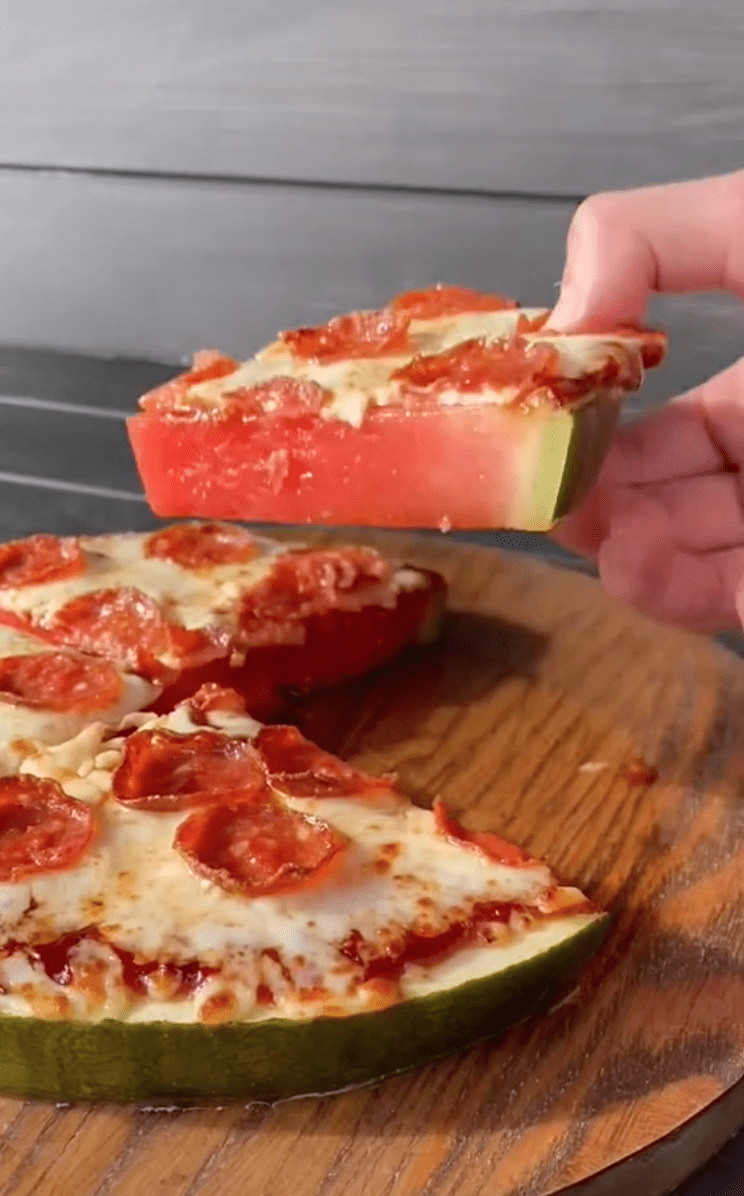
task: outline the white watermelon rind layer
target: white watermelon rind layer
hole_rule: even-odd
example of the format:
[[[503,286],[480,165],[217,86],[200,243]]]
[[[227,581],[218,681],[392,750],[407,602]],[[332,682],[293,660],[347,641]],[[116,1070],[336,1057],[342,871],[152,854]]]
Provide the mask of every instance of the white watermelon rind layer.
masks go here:
[[[515,958],[483,974],[484,955],[500,958],[498,947],[481,948],[474,978],[444,986],[380,1011],[335,1018],[277,1019],[218,1025],[114,1021],[47,1021],[31,1017],[0,1017],[0,1092],[8,1096],[67,1103],[95,1101],[207,1104],[227,1100],[272,1101],[360,1086],[462,1050],[479,1041],[501,1035],[512,1026],[547,1007],[576,976],[604,939],[611,920],[605,915],[584,914],[554,920]]]
[[[513,530],[544,532],[550,530],[558,520],[575,509],[586,495],[597,478],[615,432],[621,405],[621,397],[604,391],[601,396],[575,410],[536,410],[522,416],[522,439],[514,458],[514,490],[510,508],[504,512],[503,526]]]

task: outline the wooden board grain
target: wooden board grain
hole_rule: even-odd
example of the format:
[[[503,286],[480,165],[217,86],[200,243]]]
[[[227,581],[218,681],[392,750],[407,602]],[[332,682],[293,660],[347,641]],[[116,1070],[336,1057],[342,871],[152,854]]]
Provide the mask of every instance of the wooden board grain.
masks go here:
[[[32,8],[5,4],[0,45],[0,161],[32,164],[561,193],[569,195],[740,167],[743,101],[739,73],[744,35],[736,0],[605,0],[589,7],[581,0],[379,0],[374,4],[293,0],[131,0],[126,4],[102,4],[89,0],[39,0]]]
[[[371,769],[397,767],[403,786],[424,801],[439,793],[474,827],[492,827],[548,857],[561,874],[581,884],[616,916],[612,937],[566,1002],[502,1040],[361,1091],[267,1107],[157,1113],[107,1107],[62,1109],[0,1101],[0,1196],[58,1196],[74,1174],[76,1196],[223,1196],[420,1196],[544,1196],[568,1189],[587,1196],[623,1196],[640,1182],[646,1196],[666,1193],[720,1144],[744,1109],[744,1033],[740,1013],[744,996],[744,664],[706,640],[656,627],[604,597],[593,581],[534,562],[438,541],[388,535],[378,542],[446,573],[452,585],[451,615],[441,647],[410,658],[346,693],[313,700],[302,723],[320,741]],[[659,769],[659,780],[648,786],[631,783],[626,767],[637,756]],[[715,1117],[690,1121],[721,1098]]]
[[[22,174],[0,171],[0,337],[3,343],[178,362],[206,344],[246,357],[284,328],[320,322],[341,311],[384,303],[396,291],[443,281],[505,291],[528,304],[552,304],[562,270],[565,236],[574,206],[569,203],[528,203],[512,200],[194,182]],[[697,383],[738,356],[744,343],[744,308],[739,301],[720,295],[662,298],[651,307],[650,318],[670,331],[669,363],[653,373],[635,405],[652,403]],[[152,371],[134,361],[127,394],[120,369],[109,393],[105,366],[59,364],[60,374],[79,378],[80,403],[131,409]],[[13,394],[12,363],[5,368],[0,350],[0,391]],[[64,401],[74,401],[75,387],[67,386]]]

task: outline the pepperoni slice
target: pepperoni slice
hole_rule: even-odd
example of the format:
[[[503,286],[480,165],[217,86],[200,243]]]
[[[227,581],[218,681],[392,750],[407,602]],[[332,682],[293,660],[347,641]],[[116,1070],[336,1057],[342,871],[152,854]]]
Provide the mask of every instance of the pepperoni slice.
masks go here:
[[[188,706],[192,721],[197,724],[205,724],[208,719],[208,715],[212,713],[224,713],[238,715],[247,715],[246,701],[242,695],[235,690],[221,686],[213,682],[208,682],[201,686],[197,691],[188,701]]]
[[[238,368],[239,364],[236,360],[223,354],[219,350],[207,349],[196,350],[193,356],[191,370],[183,377],[187,377],[192,385],[224,376]]]
[[[86,568],[86,558],[77,541],[71,537],[60,537],[44,534],[38,534],[25,539],[13,541],[0,545],[0,589],[53,582],[82,574]]]
[[[13,883],[50,871],[71,868],[78,863],[93,840],[96,828],[91,808],[84,803],[70,799],[56,782],[27,775],[0,778],[0,883]]]
[[[153,681],[168,680],[176,667],[203,663],[221,654],[217,635],[211,636],[201,630],[188,630],[169,621],[159,603],[135,588],[126,588],[96,591],[82,595],[70,601],[56,613],[50,632],[55,641],[115,661]]]
[[[104,710],[115,705],[121,698],[123,687],[122,679],[113,665],[107,661],[58,652],[43,652],[34,655],[5,657],[0,660],[0,698],[60,713],[72,712],[87,713]]]
[[[468,313],[509,310],[518,308],[518,304],[509,298],[494,294],[486,294],[464,287],[438,284],[431,288],[419,290],[410,290],[395,297],[389,305],[397,312],[404,313],[415,319],[430,319],[454,316]]]
[[[184,523],[169,526],[149,537],[145,545],[145,556],[170,560],[187,568],[198,569],[217,565],[246,563],[255,557],[258,551],[258,546],[253,536],[245,530],[237,526],[217,523],[193,524]]]
[[[394,779],[390,777],[374,778],[352,767],[308,741],[294,726],[264,726],[254,741],[255,747],[265,765],[273,787],[291,796],[304,797],[353,797],[389,793],[394,787]]]
[[[232,795],[232,799],[191,814],[177,829],[174,845],[192,870],[228,891],[256,897],[292,892],[317,886],[331,878],[343,859],[349,840],[324,821],[290,810],[265,792],[261,795]]]
[[[403,311],[387,307],[379,310],[361,311],[335,317],[323,326],[303,328],[282,333],[281,338],[292,350],[297,357],[324,363],[351,358],[368,358],[402,353],[408,349],[408,330],[411,315]]]
[[[200,350],[194,355],[192,369],[179,375],[153,390],[140,399],[140,406],[147,410],[164,410],[172,413],[189,406],[185,401],[185,394],[195,385],[229,375],[237,369],[239,362],[215,350]]]
[[[445,390],[452,389],[465,393],[478,393],[488,389],[515,388],[514,403],[527,398],[536,391],[547,391],[557,404],[573,403],[596,388],[618,384],[639,384],[637,357],[620,345],[601,368],[576,378],[566,377],[562,371],[560,355],[552,345],[538,343],[530,344],[518,336],[507,342],[486,342],[481,339],[468,340],[443,353],[418,357],[392,374],[392,379],[401,383],[405,393],[421,396],[435,396]]]
[[[115,797],[123,805],[153,811],[175,811],[212,803],[226,792],[238,790],[246,794],[265,790],[265,774],[260,758],[251,744],[243,740],[233,739],[214,731],[201,731],[185,736],[165,731],[143,731],[130,735],[126,742],[123,760],[113,777],[112,786]]]
[[[441,799],[436,799],[433,804],[433,810],[436,829],[449,840],[475,849],[496,863],[514,867],[534,866],[537,862],[523,849],[504,840],[493,832],[477,832],[469,831],[460,824],[447,809]]]
[[[360,595],[366,600],[370,588],[387,581],[391,572],[390,564],[372,550],[351,548],[340,550],[314,550],[289,552],[276,559],[270,574],[246,595],[240,619],[241,644],[253,646],[277,642],[278,637],[287,642],[302,642],[304,634],[301,622],[312,615],[323,614],[332,609],[354,609],[360,606]]]
[[[465,341],[442,353],[419,356],[392,374],[392,379],[415,390],[439,391],[450,388],[465,392],[477,392],[484,389],[511,386],[519,387],[535,381],[542,376],[557,375],[559,371],[559,357],[554,347],[547,345],[529,345],[524,341],[516,338],[508,342],[486,342],[480,338]]]
[[[284,376],[280,376],[253,387],[231,390],[227,388],[223,395],[220,410],[223,415],[233,414],[244,419],[265,416],[296,418],[318,414],[324,405],[332,396],[331,392],[315,382]]]

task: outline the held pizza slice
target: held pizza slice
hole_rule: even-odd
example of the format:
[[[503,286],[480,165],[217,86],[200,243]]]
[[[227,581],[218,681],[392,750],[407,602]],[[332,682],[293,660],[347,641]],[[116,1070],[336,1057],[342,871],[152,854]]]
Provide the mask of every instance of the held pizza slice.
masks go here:
[[[264,717],[277,713],[286,690],[307,691],[366,673],[397,654],[405,645],[435,638],[444,602],[444,582],[436,574],[392,563],[370,548],[356,547],[324,549],[274,542],[231,524],[191,523],[172,525],[156,532],[73,537],[35,536],[0,547],[0,624],[45,640],[50,650],[64,648],[106,660],[119,670],[142,678],[154,688],[144,707],[157,699],[158,709],[167,710],[207,681],[238,687],[253,714]]]
[[[410,527],[547,529],[576,503],[596,476],[612,435],[623,395],[640,387],[646,369],[660,364],[666,352],[666,335],[647,329],[620,328],[598,335],[560,335],[547,329],[548,310],[520,308],[510,300],[461,288],[441,287],[398,295],[385,308],[336,317],[323,326],[289,331],[244,364],[212,351],[197,354],[192,369],[142,398],[141,412],[128,421],[130,439],[150,505],[157,514],[276,522]]]
[[[308,743],[293,727],[262,726],[246,715],[237,694],[210,685],[168,715],[130,715],[118,733],[94,724],[63,745],[37,748],[0,780],[0,1091],[43,1099],[192,1100],[232,1097],[269,1099],[346,1088],[426,1061],[498,1033],[544,1005],[573,977],[604,936],[607,920],[577,889],[560,885],[547,865],[491,833],[468,831],[437,801],[432,812],[415,807],[397,791],[392,778],[372,778]]]

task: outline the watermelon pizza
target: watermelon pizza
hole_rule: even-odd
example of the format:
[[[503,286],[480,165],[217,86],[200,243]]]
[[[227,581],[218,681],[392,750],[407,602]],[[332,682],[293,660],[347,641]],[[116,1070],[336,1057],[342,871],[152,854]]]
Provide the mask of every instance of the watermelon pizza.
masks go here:
[[[34,637],[34,653],[45,647],[44,661],[69,661],[71,652],[109,661],[111,668],[140,679],[133,708],[154,703],[165,710],[207,681],[238,688],[257,718],[276,713],[286,692],[313,689],[367,672],[410,643],[436,636],[444,600],[444,583],[438,575],[389,561],[367,547],[319,549],[273,541],[228,523],[174,524],[152,534],[122,533],[100,536],[62,537],[38,535],[0,547],[0,634]],[[29,665],[12,676],[6,665],[5,690],[22,699],[37,698],[45,705],[38,660],[32,678]],[[106,701],[118,713],[124,691]]]
[[[577,503],[596,476],[614,430],[623,396],[641,387],[645,370],[661,363],[666,351],[666,335],[649,329],[622,328],[596,335],[566,335],[549,330],[547,309],[523,309],[505,297],[441,286],[396,296],[383,309],[339,315],[322,326],[289,330],[245,363],[211,350],[197,354],[191,369],[143,397],[140,412],[129,420],[129,436],[150,505],[156,513],[167,518],[190,516],[272,522],[417,527],[546,530]]]
[[[286,694],[331,685],[373,669],[408,645],[435,638],[445,597],[443,579],[360,546],[328,549],[273,541],[234,524],[203,522],[172,525],[154,533],[71,537],[37,536],[0,547],[0,1091],[39,1099],[185,1101],[232,1098],[271,1099],[364,1083],[496,1034],[549,1001],[577,972],[602,939],[608,920],[579,890],[556,879],[548,865],[492,833],[466,830],[434,794],[431,810],[413,804],[390,776],[372,777],[314,745],[286,720]]]

